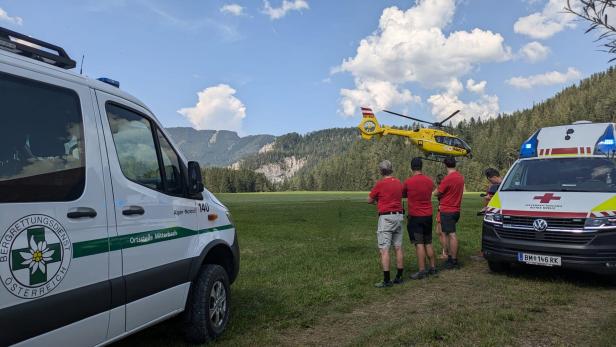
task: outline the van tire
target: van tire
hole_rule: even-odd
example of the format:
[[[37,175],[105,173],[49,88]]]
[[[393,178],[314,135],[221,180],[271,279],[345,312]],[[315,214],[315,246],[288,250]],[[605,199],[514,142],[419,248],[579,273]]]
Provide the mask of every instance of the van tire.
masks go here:
[[[186,339],[191,343],[202,344],[218,337],[223,333],[229,321],[230,305],[230,289],[228,276],[224,268],[218,265],[210,264],[206,264],[202,268],[194,282],[192,284],[184,316],[184,330]],[[213,316],[209,315],[211,306],[214,311]]]
[[[505,272],[510,269],[510,264],[508,263],[496,261],[488,261],[488,266],[491,272],[497,273],[501,273]]]

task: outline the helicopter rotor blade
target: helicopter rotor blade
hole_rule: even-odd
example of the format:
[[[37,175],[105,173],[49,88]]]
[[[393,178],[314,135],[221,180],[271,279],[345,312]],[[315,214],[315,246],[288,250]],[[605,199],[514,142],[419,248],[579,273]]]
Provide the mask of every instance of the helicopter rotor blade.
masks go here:
[[[426,121],[416,118],[408,116],[394,112],[386,110],[383,110],[383,112],[390,113],[390,114],[405,118],[419,122],[434,125],[434,123]]]
[[[442,127],[445,122],[446,122],[456,115],[461,111],[459,110],[457,110],[454,112],[449,116],[443,120],[439,122],[433,124],[436,126]]]

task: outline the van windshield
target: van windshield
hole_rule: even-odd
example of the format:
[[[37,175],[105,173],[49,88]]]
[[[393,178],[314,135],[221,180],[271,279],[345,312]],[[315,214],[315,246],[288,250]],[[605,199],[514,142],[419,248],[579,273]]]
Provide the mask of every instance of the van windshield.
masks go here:
[[[616,192],[616,166],[614,161],[606,158],[578,158],[556,158],[519,161],[512,169],[502,186],[502,191],[566,191],[589,192]]]

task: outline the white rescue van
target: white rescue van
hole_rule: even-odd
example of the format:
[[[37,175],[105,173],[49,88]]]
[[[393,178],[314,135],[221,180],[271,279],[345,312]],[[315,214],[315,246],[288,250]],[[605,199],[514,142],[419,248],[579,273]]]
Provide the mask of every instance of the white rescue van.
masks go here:
[[[492,271],[503,271],[509,264],[516,263],[577,269],[602,274],[616,274],[616,143],[614,123],[594,123],[582,121],[569,125],[542,128],[521,145],[519,160],[509,170],[498,191],[489,203],[483,224],[482,249]]]
[[[0,346],[89,346],[106,344],[173,316],[182,314],[186,336],[190,342],[205,342],[222,334],[229,320],[230,288],[239,271],[239,251],[235,228],[227,208],[203,187],[199,165],[184,158],[158,120],[142,102],[119,89],[119,83],[107,79],[93,80],[68,71],[76,63],[59,47],[0,27],[0,111],[3,119],[0,128],[0,316]]]

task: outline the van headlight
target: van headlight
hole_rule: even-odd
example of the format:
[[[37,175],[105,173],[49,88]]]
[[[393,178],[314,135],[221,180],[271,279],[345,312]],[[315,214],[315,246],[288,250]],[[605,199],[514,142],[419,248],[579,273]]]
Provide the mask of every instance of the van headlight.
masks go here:
[[[489,223],[496,224],[502,224],[503,220],[503,218],[502,214],[498,213],[486,213],[484,216],[484,221]]]
[[[585,224],[585,228],[590,229],[615,229],[616,227],[616,216],[612,217],[607,217],[591,218],[587,218]]]

